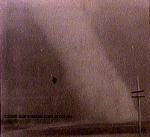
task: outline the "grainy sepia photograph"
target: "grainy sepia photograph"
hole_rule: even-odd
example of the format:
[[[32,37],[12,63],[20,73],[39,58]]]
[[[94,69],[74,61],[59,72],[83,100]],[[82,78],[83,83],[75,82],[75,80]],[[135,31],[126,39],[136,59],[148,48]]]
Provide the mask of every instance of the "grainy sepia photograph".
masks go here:
[[[83,137],[150,137],[150,66],[149,11],[149,0],[0,0],[0,53],[1,73],[0,77],[1,85],[1,137],[66,137],[78,136]]]

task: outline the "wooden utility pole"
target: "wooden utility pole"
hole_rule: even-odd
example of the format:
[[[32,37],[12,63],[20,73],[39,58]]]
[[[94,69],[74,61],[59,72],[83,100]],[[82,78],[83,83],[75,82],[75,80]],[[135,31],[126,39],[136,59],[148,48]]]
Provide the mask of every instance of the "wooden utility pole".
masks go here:
[[[137,91],[130,92],[133,93],[137,93],[137,95],[136,96],[132,96],[132,98],[137,98],[138,100],[138,121],[139,133],[139,137],[141,137],[141,108],[140,99],[141,97],[145,97],[146,96],[142,96],[138,95],[141,93],[139,92],[144,92],[144,90],[140,90],[139,81],[139,76],[137,76]]]

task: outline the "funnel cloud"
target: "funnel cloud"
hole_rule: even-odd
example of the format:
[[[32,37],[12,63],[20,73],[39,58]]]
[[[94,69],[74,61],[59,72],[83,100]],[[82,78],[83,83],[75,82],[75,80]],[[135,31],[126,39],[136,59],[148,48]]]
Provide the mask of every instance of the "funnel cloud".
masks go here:
[[[2,30],[2,43],[3,47],[2,58],[2,67],[3,71],[2,76],[2,115],[7,114],[30,115],[72,115],[72,119],[66,120],[85,120],[105,122],[118,122],[133,121],[137,120],[137,111],[130,94],[133,81],[136,77],[136,73],[143,73],[140,69],[141,63],[145,62],[145,54],[148,35],[146,23],[147,21],[147,12],[146,14],[147,4],[143,3],[142,7],[139,2],[132,2],[128,0],[126,2],[112,1],[107,0],[103,1],[96,0],[92,1],[86,0],[83,2],[80,0],[72,1],[68,0],[64,1],[58,0],[43,0],[39,1],[31,0],[8,0],[1,3],[3,4]],[[143,69],[148,70],[148,65]],[[142,19],[139,19],[139,14]],[[138,62],[133,61],[138,60]]]

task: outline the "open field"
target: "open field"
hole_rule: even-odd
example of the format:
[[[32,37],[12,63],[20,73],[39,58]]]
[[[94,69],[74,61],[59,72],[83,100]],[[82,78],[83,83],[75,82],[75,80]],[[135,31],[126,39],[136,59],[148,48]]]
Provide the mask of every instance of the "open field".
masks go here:
[[[131,137],[136,137],[138,136],[137,131],[138,133],[138,127],[136,122],[124,123],[117,123],[113,124],[103,123],[87,123],[79,122],[76,122],[72,123],[63,123],[43,124],[36,124],[38,125],[30,124],[21,124],[17,126],[15,123],[14,126],[9,124],[6,125],[6,124],[2,126],[2,137],[10,137],[17,136],[15,137],[24,136],[22,137],[31,136],[43,136],[41,137],[48,136],[90,136],[88,137],[94,136],[99,137],[97,136],[104,137],[128,137],[133,136]],[[149,137],[148,132],[150,132],[150,123],[148,122],[143,122],[142,125],[142,137]]]

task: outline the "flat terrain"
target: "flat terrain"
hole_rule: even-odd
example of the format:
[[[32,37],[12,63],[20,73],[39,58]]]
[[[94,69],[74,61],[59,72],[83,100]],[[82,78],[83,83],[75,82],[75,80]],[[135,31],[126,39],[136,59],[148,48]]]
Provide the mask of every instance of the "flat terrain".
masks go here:
[[[139,137],[139,135],[137,134],[132,133],[134,134],[111,134],[97,135],[58,135],[60,137],[65,137],[63,136],[68,137],[79,137],[77,136],[82,137]],[[29,137],[30,136],[35,137],[38,135],[35,136],[32,134],[33,135],[27,134],[20,134],[23,132],[17,131],[12,131],[14,132],[9,132],[4,134],[3,133],[1,137],[14,137],[14,136],[18,137],[22,136],[23,137]],[[149,135],[145,133],[144,133],[140,135],[142,136],[140,137],[149,137],[150,135]],[[50,136],[44,135],[39,135],[41,137],[53,137],[51,134]],[[54,135],[55,136],[57,137],[57,135]]]
[[[37,125],[29,123],[30,124],[13,124],[2,125],[2,137],[11,137],[15,136],[18,137],[23,136],[21,137],[32,136],[43,136],[41,137],[48,136],[79,136],[83,137],[86,136],[93,137],[91,136],[100,137],[136,137],[138,136],[137,131],[138,133],[138,127],[136,122],[124,123],[117,123],[113,124],[103,123],[91,123],[77,122],[74,122],[70,123],[63,123],[43,124],[37,124]],[[142,133],[141,137],[149,137],[148,132],[150,133],[149,128],[150,130],[149,123],[150,122],[143,122],[142,125]]]

